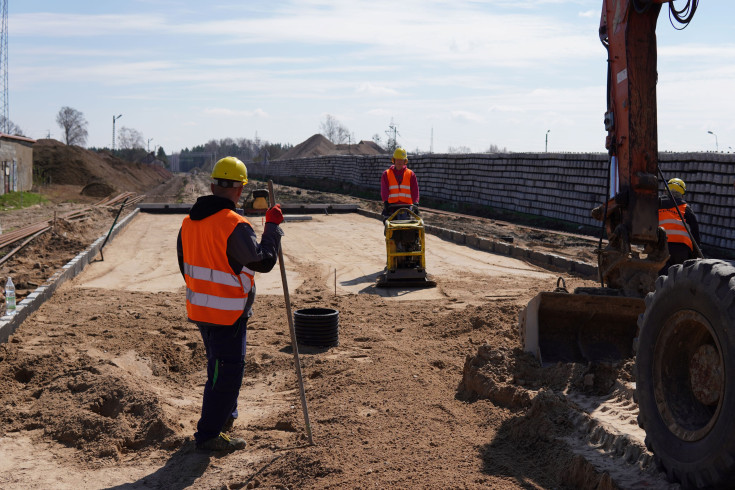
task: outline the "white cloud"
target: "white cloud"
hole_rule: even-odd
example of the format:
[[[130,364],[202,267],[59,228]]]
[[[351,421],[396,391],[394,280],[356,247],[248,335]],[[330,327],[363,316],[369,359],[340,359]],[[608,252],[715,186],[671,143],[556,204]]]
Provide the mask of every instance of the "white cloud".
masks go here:
[[[451,118],[455,121],[466,123],[483,123],[485,122],[484,118],[478,115],[468,111],[463,111],[460,110],[456,111],[451,111]]]
[[[144,0],[112,3],[99,1],[92,15],[87,1],[77,0],[16,3],[9,21],[11,119],[22,127],[44,132],[53,127],[57,108],[69,104],[88,115],[91,146],[109,144],[109,116],[123,111],[130,126],[149,134],[170,149],[194,146],[209,137],[260,135],[272,141],[297,143],[316,132],[321,114],[339,114],[361,140],[384,132],[393,117],[408,147],[428,149],[435,128],[435,147],[470,145],[480,151],[492,143],[518,151],[543,149],[543,135],[550,128],[554,149],[603,151],[604,130],[606,54],[598,39],[600,0],[405,0],[398,11],[393,0],[286,0],[274,2]],[[719,2],[716,15],[700,8],[692,25],[681,33],[669,28],[663,10],[659,20],[659,134],[663,141],[681,145],[708,124],[719,135],[721,145],[735,143],[728,133],[735,110],[729,96],[735,81],[735,43],[731,42],[727,20],[735,2]],[[209,119],[188,132],[180,126],[194,114]],[[711,135],[703,134],[701,145],[711,146]],[[238,118],[249,118],[246,124],[232,124]]]
[[[101,15],[73,14],[40,12],[36,13],[15,14],[9,17],[9,23],[12,27],[12,36],[30,36],[72,38],[106,36],[122,33],[160,32],[166,30],[167,24],[164,16],[152,14],[148,15],[139,14]]]
[[[357,93],[367,94],[377,96],[394,96],[399,95],[398,91],[394,89],[384,86],[375,85],[369,82],[366,82],[359,85],[356,90]]]
[[[241,110],[236,110],[225,108],[214,107],[212,108],[206,108],[203,112],[208,115],[220,116],[229,117],[268,117],[268,114],[260,108],[251,111]]]
[[[367,111],[367,114],[371,116],[390,116],[391,112],[387,110],[383,109],[374,109]]]

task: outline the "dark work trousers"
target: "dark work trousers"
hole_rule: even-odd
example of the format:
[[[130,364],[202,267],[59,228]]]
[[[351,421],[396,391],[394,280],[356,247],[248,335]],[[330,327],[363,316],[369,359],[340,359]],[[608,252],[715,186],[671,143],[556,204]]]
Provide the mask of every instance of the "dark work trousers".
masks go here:
[[[201,414],[194,437],[198,445],[212,438],[217,437],[229,416],[237,418],[237,400],[244,373],[245,362],[247,317],[243,317],[232,326],[206,325],[198,325],[206,349],[207,365],[207,380],[204,390]]]
[[[659,272],[659,275],[668,275],[668,271],[671,266],[677,264],[682,264],[687,260],[696,258],[696,254],[685,244],[677,242],[669,242],[667,245],[670,256],[667,262]]]

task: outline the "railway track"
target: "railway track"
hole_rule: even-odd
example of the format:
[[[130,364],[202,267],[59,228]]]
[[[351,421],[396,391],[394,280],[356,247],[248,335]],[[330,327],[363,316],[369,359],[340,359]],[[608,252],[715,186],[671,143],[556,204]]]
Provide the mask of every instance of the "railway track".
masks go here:
[[[35,238],[54,228],[55,223],[57,219],[68,221],[77,221],[89,218],[89,211],[94,207],[116,207],[120,205],[129,206],[136,204],[145,198],[145,195],[138,195],[132,192],[126,192],[115,196],[109,196],[87,207],[59,215],[49,219],[38,221],[28,225],[0,235],[0,251],[17,244],[21,243],[0,257],[0,265],[7,261]]]

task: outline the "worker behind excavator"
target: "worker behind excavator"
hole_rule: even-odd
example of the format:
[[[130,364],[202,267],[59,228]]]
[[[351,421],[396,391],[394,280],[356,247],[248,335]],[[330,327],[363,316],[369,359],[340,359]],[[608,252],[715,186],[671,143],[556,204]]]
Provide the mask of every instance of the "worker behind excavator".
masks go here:
[[[667,262],[659,274],[667,275],[670,265],[681,264],[686,260],[696,258],[692,238],[696,241],[698,247],[700,240],[697,218],[691,207],[686,202],[683,197],[686,190],[686,184],[681,178],[671,178],[667,184],[675,201],[672,201],[667,193],[659,197],[659,225],[666,232],[669,252],[670,256]],[[691,238],[686,227],[681,221],[679,211],[691,233]]]
[[[282,231],[278,225],[284,220],[279,204],[266,211],[264,229],[260,243],[249,221],[234,210],[247,182],[247,168],[238,158],[226,157],[216,163],[212,172],[211,195],[199,197],[182,224],[177,241],[177,252],[180,269],[186,284],[186,306],[188,319],[196,324],[202,336],[207,358],[207,379],[204,389],[201,413],[194,436],[197,449],[209,451],[230,451],[244,448],[247,444],[243,438],[230,438],[227,434],[238,415],[237,402],[245,367],[246,329],[255,295],[254,274],[270,272],[277,261]]]
[[[391,159],[392,165],[384,171],[381,177],[381,197],[384,202],[384,208],[382,214],[385,219],[391,215],[390,206],[402,204],[413,205],[414,210],[418,215],[419,189],[417,179],[415,173],[411,170],[407,168],[407,151],[399,146],[395,150]]]

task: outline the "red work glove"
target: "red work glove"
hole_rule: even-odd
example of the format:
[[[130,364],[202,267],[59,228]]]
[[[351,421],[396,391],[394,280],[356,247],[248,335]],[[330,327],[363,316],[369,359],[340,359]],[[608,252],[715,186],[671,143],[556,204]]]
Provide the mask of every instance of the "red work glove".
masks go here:
[[[284,221],[284,219],[280,204],[276,204],[276,205],[272,207],[266,211],[265,218],[267,223],[273,223],[278,225]]]

